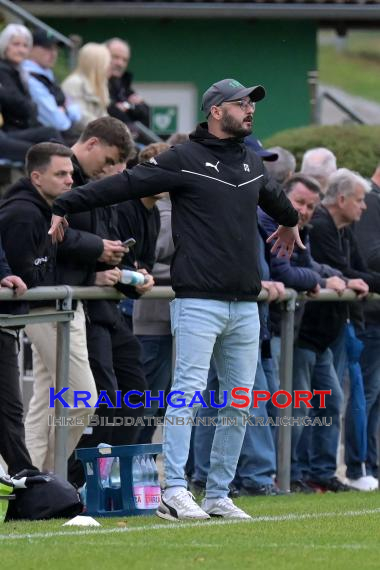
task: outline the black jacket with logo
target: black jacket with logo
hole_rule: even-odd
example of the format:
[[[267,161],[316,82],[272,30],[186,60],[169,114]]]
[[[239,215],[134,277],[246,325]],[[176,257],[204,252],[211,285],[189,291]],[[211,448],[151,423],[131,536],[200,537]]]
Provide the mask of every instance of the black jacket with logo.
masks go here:
[[[28,287],[45,286],[65,284],[75,286],[88,284],[90,272],[89,259],[96,258],[101,254],[103,246],[102,240],[85,232],[78,234],[73,228],[69,228],[65,235],[65,241],[58,247],[61,254],[57,255],[57,246],[52,244],[51,238],[47,233],[50,227],[52,211],[48,203],[38,192],[28,178],[21,178],[7,192],[0,206],[0,224],[3,246],[13,272],[24,280]],[[63,261],[67,257],[67,264]]]
[[[176,146],[145,163],[137,166],[133,169],[89,185],[57,199],[53,206],[53,212],[59,215],[86,210],[139,197],[153,195],[165,189],[169,191],[173,206],[172,217],[172,229],[175,248],[171,270],[172,284],[177,296],[229,300],[253,300],[261,288],[257,247],[258,235],[256,210],[258,205],[281,225],[296,226],[298,218],[297,213],[279,186],[269,178],[260,158],[239,139],[219,139],[209,133],[206,124],[201,124],[190,136],[190,141]]]
[[[51,218],[51,208],[27,178],[20,178],[7,192],[0,206],[0,224],[3,247],[9,264],[12,268],[13,273],[21,277],[29,287],[57,285],[56,256],[56,245],[52,244],[51,238],[48,234]]]

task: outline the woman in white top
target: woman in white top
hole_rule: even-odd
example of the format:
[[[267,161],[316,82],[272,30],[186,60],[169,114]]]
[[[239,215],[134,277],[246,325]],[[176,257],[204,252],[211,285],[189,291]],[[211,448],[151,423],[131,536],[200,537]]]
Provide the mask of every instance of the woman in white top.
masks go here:
[[[101,117],[107,115],[107,107],[109,103],[108,78],[109,79],[111,58],[108,48],[102,44],[92,43],[87,43],[79,50],[77,68],[62,82],[62,88],[65,94],[72,102],[77,104],[80,108],[82,115],[81,125],[84,127],[91,121]]]

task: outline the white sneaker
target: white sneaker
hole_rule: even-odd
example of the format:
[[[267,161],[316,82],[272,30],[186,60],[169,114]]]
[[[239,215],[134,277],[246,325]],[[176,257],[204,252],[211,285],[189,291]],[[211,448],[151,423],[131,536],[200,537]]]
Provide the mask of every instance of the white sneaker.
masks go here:
[[[218,517],[240,519],[251,519],[252,517],[236,506],[234,504],[230,498],[224,497],[225,498],[211,499],[203,499],[201,506],[203,510],[207,513],[212,516]]]
[[[157,516],[169,520],[177,521],[178,520],[201,520],[210,519],[210,516],[198,506],[192,494],[184,488],[181,488],[180,490],[169,498],[165,497],[165,491],[162,497],[159,506],[156,512]]]
[[[353,489],[366,492],[373,491],[378,489],[378,481],[372,476],[363,476],[357,479],[347,479],[347,484]]]
[[[371,475],[366,478],[372,483],[374,490],[378,490],[379,488],[379,483],[378,479]]]

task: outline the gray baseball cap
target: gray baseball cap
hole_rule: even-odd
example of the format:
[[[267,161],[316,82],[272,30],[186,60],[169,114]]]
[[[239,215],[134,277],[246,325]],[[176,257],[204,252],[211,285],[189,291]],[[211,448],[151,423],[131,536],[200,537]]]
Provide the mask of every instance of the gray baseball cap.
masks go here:
[[[262,100],[265,96],[265,89],[261,85],[250,87],[244,87],[241,83],[234,79],[224,79],[215,83],[204,92],[202,99],[202,104],[201,108],[208,117],[213,105],[219,105],[224,102],[237,100],[249,96],[252,101],[256,102]]]

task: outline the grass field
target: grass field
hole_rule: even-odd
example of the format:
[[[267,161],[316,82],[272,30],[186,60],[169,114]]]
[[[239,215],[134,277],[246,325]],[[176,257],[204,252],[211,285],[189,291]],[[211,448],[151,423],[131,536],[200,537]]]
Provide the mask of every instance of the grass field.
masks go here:
[[[336,86],[350,93],[375,101],[380,102],[380,37],[378,33],[356,31],[352,31],[348,34],[343,51],[336,51],[333,34],[326,32],[322,32],[319,39],[318,60],[319,79],[323,83]]]
[[[54,570],[77,568],[81,570],[100,568],[149,570],[172,569],[233,570],[238,567],[271,570],[299,569],[352,570],[379,569],[380,561],[380,493],[351,493],[304,495],[237,499],[237,503],[254,517],[252,521],[232,522],[216,519],[206,522],[194,522],[170,523],[156,517],[133,517],[126,519],[98,519],[103,527],[87,528],[61,527],[64,521],[24,522],[2,525],[0,529],[0,569],[38,570],[47,568]]]

